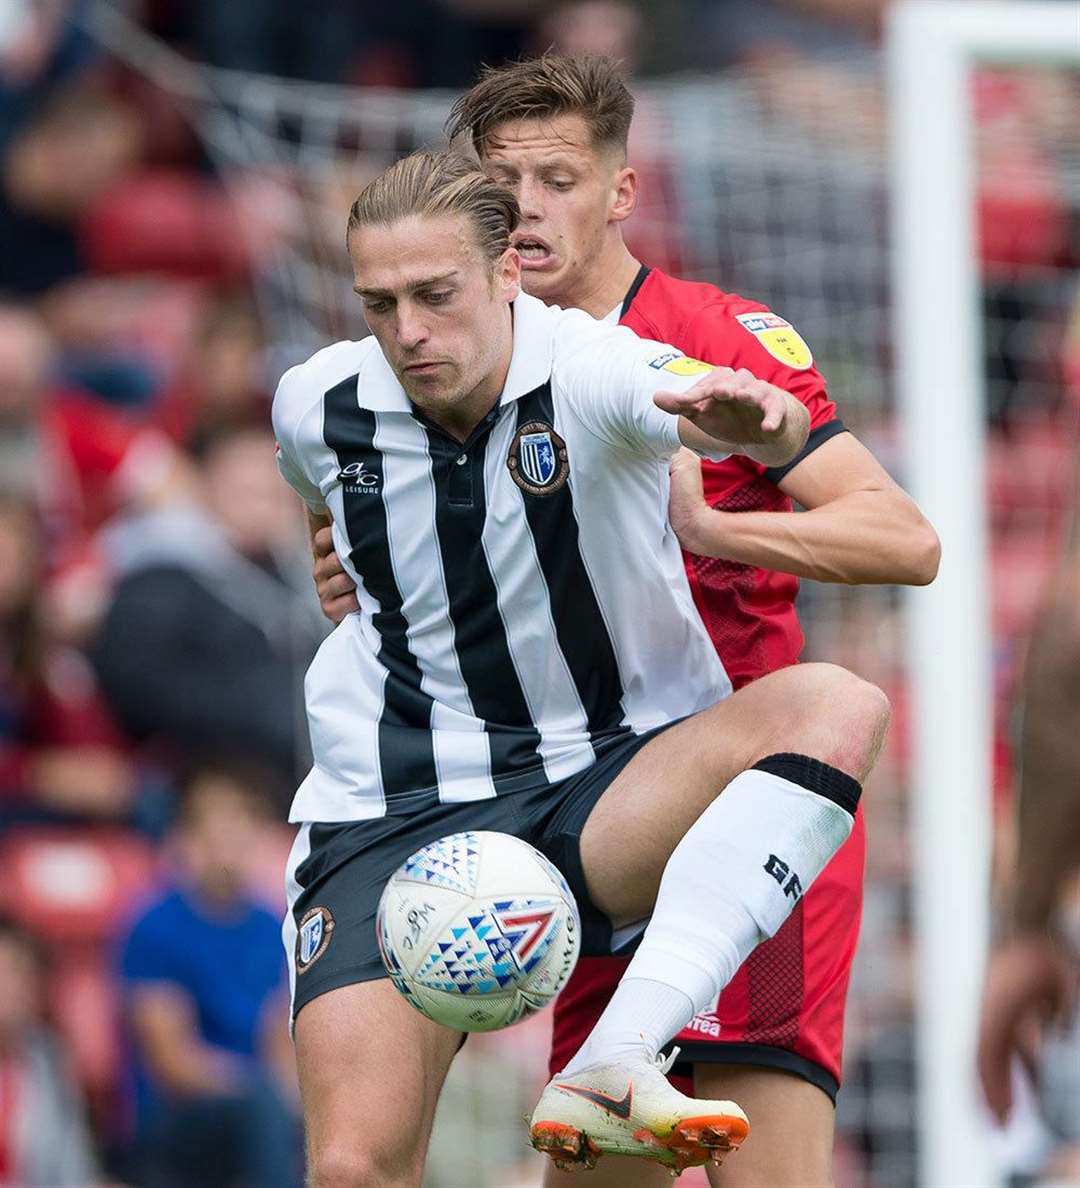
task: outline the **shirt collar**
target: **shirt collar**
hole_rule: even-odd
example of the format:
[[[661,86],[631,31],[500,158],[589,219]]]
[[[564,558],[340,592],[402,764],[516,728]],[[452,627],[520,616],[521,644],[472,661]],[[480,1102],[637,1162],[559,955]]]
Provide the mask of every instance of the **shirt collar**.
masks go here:
[[[522,293],[513,302],[513,342],[511,362],[499,403],[502,407],[535,390],[550,378],[553,364],[555,323],[557,311],[546,306],[539,300]],[[377,344],[372,349],[357,378],[358,403],[361,407],[379,412],[412,412],[412,405]]]

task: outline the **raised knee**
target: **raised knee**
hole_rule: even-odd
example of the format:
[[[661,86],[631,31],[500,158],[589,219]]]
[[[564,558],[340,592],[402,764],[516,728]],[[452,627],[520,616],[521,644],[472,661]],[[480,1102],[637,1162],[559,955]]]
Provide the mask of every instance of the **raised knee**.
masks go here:
[[[887,695],[881,688],[869,681],[855,676],[856,685],[852,689],[853,711],[863,722],[868,734],[877,738],[880,743],[891,722],[891,704]]]
[[[416,1188],[420,1180],[403,1164],[408,1161],[389,1153],[344,1143],[335,1143],[317,1151],[309,1151],[309,1188]]]
[[[828,664],[815,664],[815,676],[819,686],[816,699],[818,705],[827,705],[832,727],[831,732],[839,751],[833,761],[862,780],[872,768],[886,736],[891,717],[891,707],[887,695],[876,685],[839,666]]]
[[[845,719],[861,719],[864,723],[888,724],[891,712],[889,700],[883,690],[871,682],[838,665],[827,663],[814,663],[813,668],[822,687],[819,691],[829,698],[830,702]]]

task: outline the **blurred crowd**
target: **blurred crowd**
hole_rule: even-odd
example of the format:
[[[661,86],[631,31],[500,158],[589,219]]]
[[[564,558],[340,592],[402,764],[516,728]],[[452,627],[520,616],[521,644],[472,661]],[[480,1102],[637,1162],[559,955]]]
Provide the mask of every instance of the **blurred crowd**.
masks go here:
[[[279,928],[288,799],[307,758],[301,677],[323,634],[299,507],[276,474],[268,414],[274,384],[273,343],[257,309],[258,255],[234,205],[178,105],[149,79],[103,51],[87,30],[85,0],[25,0],[0,7],[0,870],[0,1185],[298,1186],[303,1178]],[[410,0],[383,6],[338,2],[145,0],[125,6],[143,27],[197,62],[318,82],[415,88],[467,86],[480,65],[546,49],[613,54],[638,73],[741,67],[802,121],[838,114],[852,85],[836,54],[874,49],[881,31],[883,0],[642,0],[585,0],[553,6],[536,0]],[[1020,191],[986,187],[980,196],[993,413],[997,535],[1000,818],[1008,819],[1008,710],[1042,576],[1052,562],[1066,508],[1063,432],[1080,385],[1080,310],[1033,349],[1024,338],[1039,277],[1077,264],[1077,209],[1031,135],[1026,160],[992,163],[1024,173]],[[894,931],[885,960],[896,970],[894,1013],[876,1028],[853,1029],[853,1098],[886,1084],[880,1110],[842,1114],[843,1184],[893,1188],[913,1184],[912,1047],[905,933]],[[981,124],[1056,133],[1059,104],[1038,102],[1049,84],[985,77],[977,94]],[[896,613],[837,619],[810,636],[816,651],[882,681],[873,659]],[[907,861],[886,838],[878,849],[886,896],[902,885]],[[636,248],[653,263],[677,266],[672,247],[643,235]],[[880,783],[902,789],[903,728]]]

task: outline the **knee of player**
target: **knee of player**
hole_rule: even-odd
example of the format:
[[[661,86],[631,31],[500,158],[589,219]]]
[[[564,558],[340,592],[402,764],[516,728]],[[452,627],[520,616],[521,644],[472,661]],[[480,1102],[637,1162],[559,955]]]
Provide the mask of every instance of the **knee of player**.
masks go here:
[[[365,1144],[358,1136],[345,1136],[329,1143],[320,1150],[309,1150],[309,1188],[413,1188],[419,1181],[409,1177],[406,1167],[408,1160],[401,1153]]]
[[[850,751],[849,759],[851,767],[869,770],[885,738],[891,718],[891,705],[885,692],[876,685],[838,666],[825,664],[828,702],[835,717],[834,727]]]

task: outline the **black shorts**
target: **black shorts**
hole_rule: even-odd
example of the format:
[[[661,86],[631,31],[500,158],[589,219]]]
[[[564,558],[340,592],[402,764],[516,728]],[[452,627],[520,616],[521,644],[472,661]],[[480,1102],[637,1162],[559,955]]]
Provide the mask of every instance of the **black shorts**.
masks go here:
[[[282,932],[291,974],[293,1019],[306,1003],[326,992],[350,984],[387,977],[376,941],[376,910],[386,882],[408,856],[437,838],[466,830],[507,832],[525,841],[543,853],[564,875],[577,901],[582,927],[582,955],[609,955],[613,950],[611,922],[590,900],[580,857],[580,836],[593,807],[634,755],[673,722],[639,735],[630,735],[611,741],[591,766],[565,780],[533,790],[479,801],[438,805],[424,811],[346,823],[302,825],[290,855],[287,874],[288,907]]]

